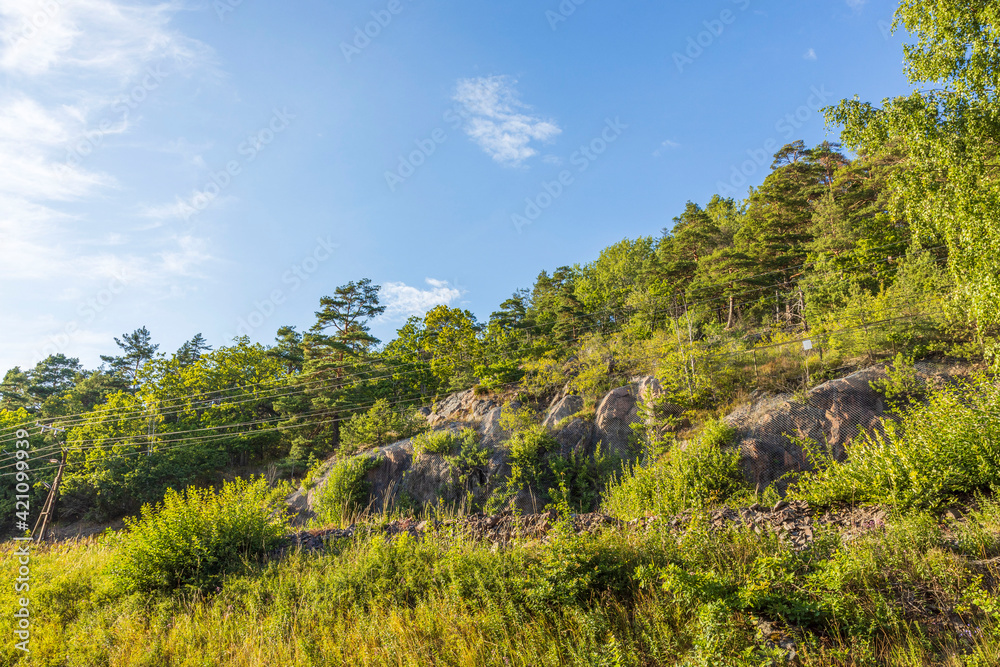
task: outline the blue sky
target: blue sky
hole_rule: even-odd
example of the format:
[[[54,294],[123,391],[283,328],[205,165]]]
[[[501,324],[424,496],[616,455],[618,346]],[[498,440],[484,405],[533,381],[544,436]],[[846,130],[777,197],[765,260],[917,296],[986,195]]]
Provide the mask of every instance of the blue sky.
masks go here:
[[[382,286],[388,312],[373,328],[386,341],[407,318],[441,303],[468,308],[483,320],[518,287],[530,287],[540,270],[593,260],[603,247],[627,237],[659,234],[690,200],[705,204],[716,191],[741,196],[767,174],[769,149],[800,138],[812,145],[831,137],[817,109],[847,96],[878,100],[909,89],[901,71],[903,37],[886,34],[896,3],[880,0],[835,0],[801,3],[754,0],[691,2],[372,0],[349,2],[234,0],[147,3],[118,0],[4,0],[0,13],[0,371],[62,351],[92,367],[114,349],[113,337],[145,325],[168,352],[199,331],[216,347],[241,334],[269,343],[281,325],[311,326],[319,299],[341,284],[367,276]]]

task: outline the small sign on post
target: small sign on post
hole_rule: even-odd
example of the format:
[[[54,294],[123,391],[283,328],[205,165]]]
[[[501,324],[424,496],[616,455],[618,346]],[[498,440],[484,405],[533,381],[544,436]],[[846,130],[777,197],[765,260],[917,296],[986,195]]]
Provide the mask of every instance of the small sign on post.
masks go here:
[[[805,340],[803,343],[803,347],[804,351],[811,351],[813,348],[813,342],[810,340]]]

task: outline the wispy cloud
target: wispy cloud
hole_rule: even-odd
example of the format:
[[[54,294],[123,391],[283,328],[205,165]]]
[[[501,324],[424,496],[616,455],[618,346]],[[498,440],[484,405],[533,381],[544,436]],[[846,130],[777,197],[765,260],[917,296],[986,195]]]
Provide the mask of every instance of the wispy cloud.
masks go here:
[[[815,50],[811,48],[804,53],[803,58],[809,60],[815,61],[818,57]]]
[[[516,87],[516,81],[505,75],[460,80],[453,99],[460,104],[466,115],[464,132],[497,162],[510,166],[518,166],[538,153],[531,143],[552,141],[562,131],[555,122],[530,113],[531,107],[521,102]]]
[[[399,282],[389,282],[382,286],[381,299],[386,308],[383,318],[391,322],[400,322],[412,316],[422,316],[434,307],[441,305],[450,305],[462,297],[462,291],[446,281],[428,278],[424,279],[429,289],[422,289]]]
[[[846,4],[853,9],[858,10],[862,8],[867,4],[868,0],[846,0]]]
[[[170,229],[136,231],[129,197],[133,195],[134,174],[122,172],[94,155],[120,136],[131,133],[143,108],[138,104],[152,95],[166,76],[180,78],[194,73],[217,79],[213,54],[207,46],[174,30],[170,22],[183,7],[180,0],[144,3],[121,0],[3,0],[0,4],[0,73],[5,83],[0,90],[0,279],[31,286],[0,295],[0,311],[15,312],[23,291],[49,312],[23,317],[17,334],[0,332],[0,345],[7,356],[26,360],[39,353],[38,342],[57,334],[66,339],[64,316],[73,319],[76,305],[107,291],[110,279],[128,275],[128,290],[139,290],[144,300],[164,298],[188,288],[211,257],[205,240]],[[86,321],[58,349],[79,354],[101,335],[97,319]]]
[[[59,280],[71,276],[77,280],[104,277],[114,263],[107,252],[89,241],[106,233],[105,220],[90,220],[82,210],[120,189],[119,178],[94,166],[85,157],[109,140],[109,136],[128,132],[127,91],[159,84],[161,65],[176,73],[212,64],[210,48],[171,29],[171,17],[183,7],[173,0],[152,5],[108,0],[76,0],[70,1],[6,0],[0,4],[0,70],[5,76],[4,90],[0,92],[0,277],[14,275]],[[164,257],[123,255],[118,264],[133,263],[142,258],[147,274],[158,268],[163,279],[180,265]]]

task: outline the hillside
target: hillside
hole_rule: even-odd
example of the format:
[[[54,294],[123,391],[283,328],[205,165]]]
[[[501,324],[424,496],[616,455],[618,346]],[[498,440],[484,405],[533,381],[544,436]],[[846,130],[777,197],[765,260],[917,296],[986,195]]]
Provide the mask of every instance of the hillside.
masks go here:
[[[498,665],[717,666],[999,665],[1000,646],[1000,196],[995,167],[1000,139],[1000,17],[992,5],[902,2],[896,19],[914,41],[904,54],[913,93],[875,105],[849,98],[824,111],[843,141],[778,147],[766,177],[742,199],[722,194],[684,206],[664,229],[609,245],[595,258],[544,270],[484,318],[450,304],[423,308],[384,342],[371,333],[387,312],[386,289],[363,276],[327,289],[307,327],[277,326],[272,344],[242,336],[216,345],[197,333],[175,352],[163,351],[147,326],[112,339],[97,369],[61,353],[7,371],[0,386],[0,507],[6,517],[0,592],[2,665],[92,666],[229,665]]]

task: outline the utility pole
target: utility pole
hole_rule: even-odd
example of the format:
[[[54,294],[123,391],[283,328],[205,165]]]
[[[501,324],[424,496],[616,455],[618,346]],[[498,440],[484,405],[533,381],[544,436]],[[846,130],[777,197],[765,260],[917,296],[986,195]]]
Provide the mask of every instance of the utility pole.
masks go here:
[[[41,513],[40,514],[32,531],[32,537],[39,542],[43,541],[50,520],[54,510],[62,475],[66,464],[66,451],[62,448],[62,453],[61,460],[50,459],[50,463],[58,463],[59,467],[56,476],[50,489]],[[66,430],[39,424],[43,434],[50,430],[58,436]]]

